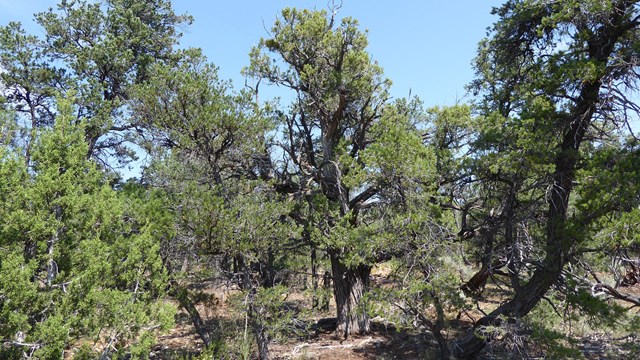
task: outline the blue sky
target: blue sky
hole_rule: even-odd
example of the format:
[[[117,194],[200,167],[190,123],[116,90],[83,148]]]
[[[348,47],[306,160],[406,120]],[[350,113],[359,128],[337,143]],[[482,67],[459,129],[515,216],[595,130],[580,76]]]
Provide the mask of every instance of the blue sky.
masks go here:
[[[448,1],[426,0],[385,1],[343,0],[338,17],[350,16],[358,20],[362,29],[368,29],[369,51],[384,69],[386,77],[393,81],[391,93],[394,98],[406,97],[410,94],[419,96],[427,107],[449,105],[466,101],[464,86],[474,78],[471,63],[475,55],[477,44],[486,34],[486,30],[496,19],[490,13],[492,7],[501,5],[500,0],[468,0]],[[187,13],[193,16],[195,21],[192,25],[183,29],[184,35],[181,41],[183,47],[200,47],[212,62],[219,67],[219,74],[222,79],[231,79],[236,89],[244,85],[244,79],[240,74],[241,69],[249,64],[248,52],[263,37],[268,37],[267,31],[283,8],[288,7],[316,9],[328,9],[329,0],[247,0],[225,1],[191,0],[172,0],[174,8],[178,14]],[[0,0],[0,25],[5,25],[10,21],[20,21],[28,32],[38,35],[44,34],[33,20],[33,14],[55,6],[59,0]],[[144,156],[123,170],[124,177],[139,176],[140,168],[146,161]],[[282,97],[281,105],[286,106],[288,96],[280,91],[261,88],[262,100],[275,93]]]
[[[496,19],[490,14],[491,6],[497,6],[502,2],[497,0],[469,0],[447,1],[425,0],[397,1],[343,0],[339,16],[350,16],[359,20],[362,29],[369,29],[369,51],[384,69],[386,76],[393,81],[392,93],[394,97],[406,97],[410,91],[424,100],[426,106],[455,104],[456,100],[464,101],[464,85],[473,79],[471,64],[478,41],[485,36],[486,30]],[[303,0],[242,0],[230,1],[174,0],[173,5],[177,13],[188,13],[195,18],[194,24],[184,29],[183,45],[202,48],[211,61],[219,67],[221,79],[231,79],[237,88],[245,83],[239,71],[248,64],[248,52],[266,33],[281,10],[286,7],[327,9],[329,1]],[[28,31],[38,34],[43,33],[33,22],[33,13],[55,6],[56,0],[0,0],[0,25],[4,25],[10,21],[21,21]]]

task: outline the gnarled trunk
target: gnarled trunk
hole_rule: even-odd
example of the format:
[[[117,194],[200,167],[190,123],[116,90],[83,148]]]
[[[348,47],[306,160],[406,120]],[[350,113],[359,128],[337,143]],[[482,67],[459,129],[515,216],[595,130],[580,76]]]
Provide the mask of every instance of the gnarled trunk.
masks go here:
[[[570,196],[572,192],[576,175],[576,166],[580,158],[579,150],[599,104],[602,81],[614,70],[608,69],[608,73],[602,73],[598,79],[586,80],[582,82],[579,96],[575,98],[575,103],[570,115],[565,118],[562,140],[553,163],[555,169],[553,175],[553,183],[548,195],[548,208],[546,216],[546,256],[526,285],[517,290],[515,297],[480,320],[470,332],[454,343],[452,348],[454,355],[460,358],[474,357],[484,346],[486,340],[475,332],[478,327],[489,325],[499,325],[504,317],[522,317],[528,314],[538,303],[559,277],[570,256],[571,250],[577,241],[576,230],[570,227],[578,224],[569,224],[567,216]],[[620,1],[610,14],[610,18],[592,33],[587,41],[588,47],[586,53],[588,59],[604,69],[620,39],[626,32],[637,28],[637,23],[625,21],[625,15],[636,5],[632,1]],[[588,224],[579,224],[579,226],[588,226]]]
[[[176,298],[181,306],[189,315],[191,321],[199,336],[203,342],[204,346],[208,348],[212,343],[211,336],[205,325],[195,304],[189,296],[187,289],[177,284],[174,280],[171,284],[169,293]]]
[[[337,334],[341,337],[346,339],[353,334],[362,334],[367,333],[370,329],[370,319],[367,313],[364,305],[363,298],[367,291],[369,286],[369,278],[371,267],[366,265],[359,265],[354,268],[345,267],[344,261],[339,254],[333,252],[330,254],[332,267],[334,292],[337,310]]]
[[[502,322],[504,318],[499,315],[504,315],[508,317],[522,317],[529,313],[538,303],[559,277],[564,266],[564,262],[553,254],[549,254],[543,263],[550,266],[538,269],[527,284],[517,293],[515,297],[478,321],[473,328],[463,337],[454,342],[452,347],[452,351],[455,356],[459,358],[472,358],[486,346],[486,338],[478,333],[478,329],[485,326],[499,326]]]
[[[554,162],[553,187],[550,193],[549,205],[546,217],[546,257],[526,285],[521,288],[512,299],[481,319],[468,334],[454,343],[452,349],[455,356],[462,358],[472,357],[484,347],[486,340],[476,332],[477,328],[488,325],[497,326],[502,323],[502,316],[519,318],[527,315],[538,303],[560,276],[563,268],[567,261],[567,255],[576,241],[572,236],[568,236],[567,225],[567,212],[574,181],[579,148],[594,112],[594,105],[597,100],[600,82],[585,85],[581,98],[585,101],[576,106],[574,120],[568,127],[563,138],[563,142]]]
[[[481,268],[464,284],[460,288],[466,293],[474,294],[478,294],[482,292],[485,286],[488,279],[492,274],[507,275],[503,271],[499,270],[506,265],[507,265],[506,261],[501,259],[497,260],[492,263],[488,263],[489,259],[483,259]]]
[[[269,339],[265,325],[259,318],[258,311],[254,305],[253,293],[250,297],[249,302],[248,314],[250,324],[255,337],[258,348],[258,358],[261,360],[270,360]]]
[[[254,327],[254,331],[256,338],[258,346],[258,355],[260,360],[270,360],[270,353],[268,343],[269,345],[269,340],[264,328],[260,328],[256,329]]]

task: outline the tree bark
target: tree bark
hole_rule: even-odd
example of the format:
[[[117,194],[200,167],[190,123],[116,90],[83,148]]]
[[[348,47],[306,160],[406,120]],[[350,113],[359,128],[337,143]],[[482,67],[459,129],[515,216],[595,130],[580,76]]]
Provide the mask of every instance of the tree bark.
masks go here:
[[[204,323],[193,301],[189,297],[188,290],[182,286],[174,279],[169,279],[169,285],[168,294],[176,298],[181,306],[189,315],[191,322],[206,348],[210,347],[212,343],[211,335],[206,328]],[[173,272],[168,258],[163,258],[163,263],[170,276],[173,277]]]
[[[204,344],[208,348],[212,343],[211,336],[206,328],[202,319],[193,301],[188,297],[188,292],[185,288],[181,287],[174,281],[171,285],[170,294],[176,298],[181,306],[189,315],[193,325]]]
[[[333,278],[334,295],[337,309],[337,328],[336,332],[338,336],[345,339],[354,334],[364,334],[370,330],[370,320],[363,303],[362,299],[369,286],[369,277],[371,266],[361,264],[354,267],[348,267],[344,262],[343,250],[329,249],[329,254],[331,262]],[[322,127],[323,154],[322,177],[322,191],[329,200],[340,206],[340,216],[345,216],[349,211],[348,191],[341,182],[341,172],[339,164],[333,161],[333,151],[338,139],[339,122],[345,106],[345,99],[342,93],[340,99],[340,104],[330,120],[326,120]]]
[[[266,264],[259,264],[262,286],[265,288],[270,288],[274,286],[276,281],[275,276],[276,276],[274,266],[275,258],[272,250],[270,248],[267,252],[267,260]]]
[[[461,289],[466,293],[473,294],[477,294],[481,293],[485,286],[487,280],[490,275],[490,270],[486,263],[483,263],[480,270],[473,275],[466,283],[461,286]]]
[[[312,308],[317,310],[320,306],[320,301],[318,292],[319,278],[317,267],[317,251],[315,245],[312,245],[311,248],[310,261],[311,259],[311,275],[312,297]]]
[[[586,101],[578,105],[574,111],[575,117],[565,134],[561,148],[554,162],[556,169],[553,176],[553,187],[550,194],[549,205],[546,218],[547,225],[546,238],[546,256],[527,284],[520,289],[512,299],[488,315],[482,318],[467,335],[453,344],[453,353],[460,358],[472,357],[484,347],[486,340],[476,332],[479,327],[490,325],[497,326],[501,324],[503,319],[500,315],[519,318],[526,315],[533,309],[559,277],[566,262],[568,253],[575,242],[574,238],[567,233],[567,210],[575,176],[575,168],[578,158],[578,150],[594,111],[594,105],[598,98],[599,83],[595,83],[583,88],[581,99]]]
[[[256,309],[254,301],[255,301],[255,293],[254,289],[251,289],[247,300],[248,302],[248,318],[253,332],[255,337],[258,348],[258,358],[261,360],[266,360],[270,359],[269,342],[269,338],[266,329],[265,324],[261,320],[259,314],[259,309]]]
[[[323,291],[322,295],[321,302],[319,305],[320,310],[327,311],[329,310],[330,300],[330,296],[331,290],[330,292],[331,282],[331,274],[329,271],[325,271],[323,275]]]
[[[369,286],[369,278],[371,267],[367,265],[359,265],[354,268],[347,267],[339,254],[333,252],[330,254],[332,267],[334,292],[337,310],[337,335],[345,339],[354,334],[363,334],[369,332],[370,328],[370,320],[363,302],[363,298]]]
[[[498,326],[502,324],[503,318],[501,315],[508,317],[521,317],[526,315],[533,309],[559,277],[565,264],[559,258],[552,260],[556,257],[552,254],[545,259],[544,264],[557,264],[548,268],[541,268],[536,271],[528,283],[516,294],[514,298],[479,320],[475,325],[465,336],[453,343],[452,350],[453,354],[459,358],[473,358],[477,353],[483,349],[486,344],[486,338],[479,332],[482,327],[491,325]]]
[[[270,358],[270,354],[268,346],[268,339],[265,334],[264,329],[260,329],[260,331],[256,331],[256,334],[259,352],[259,359],[262,360],[267,360]]]
[[[527,315],[537,304],[560,276],[569,256],[571,249],[576,243],[575,229],[569,230],[567,213],[571,193],[573,189],[577,164],[580,157],[579,150],[596,110],[600,97],[600,90],[605,74],[601,74],[600,79],[583,82],[579,96],[570,114],[566,119],[563,135],[554,163],[555,169],[553,174],[546,217],[546,256],[526,285],[519,289],[513,298],[488,315],[482,318],[464,337],[453,343],[453,354],[460,358],[469,358],[475,356],[485,345],[485,338],[476,333],[479,327],[490,325],[499,326],[505,317],[521,317]],[[594,32],[588,42],[588,58],[599,64],[606,64],[621,36],[636,23],[624,24],[624,15],[628,9],[632,7],[632,2],[622,1],[612,14],[609,22]]]
[[[263,325],[254,320],[252,322],[252,326],[253,330],[256,340],[258,348],[258,356],[260,360],[269,360],[270,356],[269,345],[269,339],[265,329]]]

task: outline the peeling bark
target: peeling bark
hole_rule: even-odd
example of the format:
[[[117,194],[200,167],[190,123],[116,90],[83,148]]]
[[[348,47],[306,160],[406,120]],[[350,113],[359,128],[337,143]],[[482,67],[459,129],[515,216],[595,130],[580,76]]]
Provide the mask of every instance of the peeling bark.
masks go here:
[[[338,336],[345,339],[354,334],[363,334],[369,332],[370,328],[370,319],[367,313],[363,302],[363,298],[369,286],[369,278],[371,267],[366,265],[359,265],[354,268],[349,268],[345,266],[342,259],[336,254],[331,254],[331,259],[333,274],[334,293],[337,310],[337,320],[338,326],[336,332]]]

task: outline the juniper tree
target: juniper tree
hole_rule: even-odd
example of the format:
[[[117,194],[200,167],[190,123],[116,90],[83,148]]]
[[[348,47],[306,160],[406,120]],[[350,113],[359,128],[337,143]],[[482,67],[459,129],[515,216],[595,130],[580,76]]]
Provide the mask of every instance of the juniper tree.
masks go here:
[[[106,356],[117,353],[143,357],[148,352],[159,328],[166,329],[173,324],[173,307],[162,302],[166,280],[156,237],[158,228],[140,213],[126,205],[130,199],[121,197],[112,189],[95,163],[86,157],[88,146],[85,141],[84,122],[77,123],[70,100],[57,100],[59,106],[53,128],[39,131],[32,145],[32,167],[27,167],[21,149],[2,146],[0,168],[5,178],[1,191],[3,225],[0,232],[0,246],[3,250],[0,259],[0,334],[5,342],[2,352],[6,358],[22,357],[59,358],[65,352],[74,351],[85,341],[93,341],[95,347],[83,347],[83,352]]]
[[[528,314],[554,285],[562,284],[571,292],[571,282],[563,273],[568,263],[576,263],[588,246],[613,219],[620,225],[633,223],[637,205],[637,172],[626,165],[637,160],[638,150],[632,122],[637,121],[637,106],[631,99],[637,88],[638,3],[633,1],[523,1],[509,1],[494,10],[499,19],[490,30],[488,38],[481,43],[476,63],[477,79],[470,87],[479,95],[481,116],[475,150],[480,172],[477,177],[488,185],[492,181],[498,192],[490,197],[495,211],[485,213],[497,221],[487,228],[504,241],[507,250],[525,238],[533,248],[522,257],[509,255],[514,296],[476,323],[476,328],[453,344],[453,351],[459,358],[475,354],[485,345],[485,339],[478,333],[483,326],[500,324],[505,318],[519,318]],[[605,177],[619,181],[603,181]]]
[[[293,101],[288,110],[280,112],[279,138],[275,141],[280,149],[272,154],[279,191],[291,194],[304,203],[311,213],[297,218],[308,233],[313,249],[325,250],[330,260],[334,295],[337,306],[338,332],[343,337],[369,331],[370,323],[364,298],[369,286],[369,278],[372,265],[391,255],[382,251],[386,239],[390,238],[388,223],[376,218],[384,205],[398,198],[402,187],[397,184],[409,178],[419,177],[428,183],[433,174],[433,154],[421,144],[415,128],[408,123],[406,114],[388,105],[390,80],[384,79],[382,69],[368,54],[366,32],[359,30],[357,21],[351,18],[338,19],[335,14],[329,15],[324,11],[285,9],[270,30],[270,38],[261,40],[259,45],[251,51],[251,65],[244,70],[248,77],[292,90]]]
[[[144,182],[164,190],[171,202],[167,208],[175,215],[177,234],[171,241],[175,250],[181,246],[189,247],[193,257],[215,265],[205,271],[224,275],[244,292],[244,310],[257,342],[260,358],[269,358],[270,319],[278,320],[275,315],[281,294],[264,298],[279,282],[277,271],[288,254],[287,245],[300,235],[296,225],[287,220],[291,206],[282,195],[276,193],[268,181],[267,167],[261,162],[265,152],[267,133],[273,128],[271,119],[266,112],[255,104],[249,93],[235,92],[229,82],[218,79],[217,70],[198,50],[191,49],[180,52],[180,59],[174,64],[156,65],[150,68],[151,80],[135,89],[136,99],[133,108],[139,122],[146,125],[153,137],[146,146],[154,157],[153,164],[143,172]],[[209,346],[214,341],[204,327],[195,308],[189,304],[188,294],[181,290],[176,292],[181,303],[190,313],[205,345]],[[180,252],[166,254],[169,263],[180,257]],[[233,261],[233,266],[227,266],[225,260]],[[286,288],[279,288],[281,292],[287,293]]]
[[[55,119],[56,93],[76,90],[77,116],[84,118],[87,123],[85,130],[89,147],[88,154],[100,160],[104,167],[114,167],[127,161],[136,156],[130,144],[142,128],[133,122],[127,109],[131,86],[149,80],[148,69],[154,62],[171,62],[174,58],[174,48],[180,36],[180,26],[191,21],[191,17],[175,14],[168,0],[141,1],[135,0],[105,0],[96,2],[90,1],[62,1],[54,8],[35,14],[35,20],[45,33],[43,37],[27,34],[20,23],[12,22],[0,28],[0,67],[4,70],[0,75],[7,101],[3,106],[24,115],[18,118],[23,134],[20,140],[23,144],[27,162],[30,158],[30,145],[38,128],[50,126]]]

